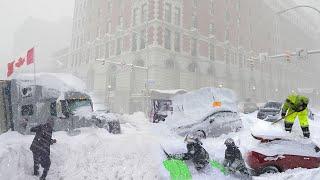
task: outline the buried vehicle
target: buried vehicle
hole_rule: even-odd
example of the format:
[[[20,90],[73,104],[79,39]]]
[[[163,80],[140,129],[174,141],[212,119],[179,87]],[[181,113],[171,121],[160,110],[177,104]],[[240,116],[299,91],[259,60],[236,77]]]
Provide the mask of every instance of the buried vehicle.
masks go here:
[[[242,127],[242,121],[238,113],[230,110],[216,109],[215,110],[209,113],[204,117],[198,120],[197,122],[179,127],[173,130],[179,134],[179,135],[184,136],[189,133],[194,132],[199,130],[203,130],[206,134],[207,136],[216,137],[220,136],[220,135],[239,131]]]
[[[272,122],[275,121],[280,118],[280,115],[282,104],[281,102],[277,102],[269,101],[271,102],[267,102],[262,108],[260,108],[257,114],[257,118],[260,119]]]
[[[253,175],[258,175],[266,173],[274,173],[283,172],[289,169],[300,168],[312,169],[313,168],[320,168],[320,158],[319,147],[310,141],[304,142],[293,140],[284,140],[280,139],[278,140],[272,140],[271,142],[265,143],[260,144],[258,148],[253,149],[247,153],[246,161]]]
[[[27,74],[20,74],[11,80],[3,81],[0,82],[2,90],[0,108],[4,113],[4,119],[7,130],[11,129],[19,132],[23,134],[30,134],[30,128],[45,122],[50,117],[54,117],[55,121],[54,131],[70,131],[82,127],[87,127],[99,124],[109,130],[109,132],[120,132],[120,124],[118,118],[108,118],[100,119],[93,116],[92,100],[85,90],[85,86],[81,80],[69,74],[40,73],[35,75]],[[85,116],[79,115],[79,110],[82,110]],[[118,130],[113,130],[114,126]],[[100,115],[101,118],[104,115]],[[114,125],[116,122],[117,126]]]

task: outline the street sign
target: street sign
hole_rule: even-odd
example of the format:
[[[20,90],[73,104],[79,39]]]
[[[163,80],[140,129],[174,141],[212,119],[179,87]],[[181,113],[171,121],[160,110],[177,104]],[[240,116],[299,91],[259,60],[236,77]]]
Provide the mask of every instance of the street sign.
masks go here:
[[[219,101],[214,101],[212,104],[212,106],[217,108],[221,107],[222,103]]]

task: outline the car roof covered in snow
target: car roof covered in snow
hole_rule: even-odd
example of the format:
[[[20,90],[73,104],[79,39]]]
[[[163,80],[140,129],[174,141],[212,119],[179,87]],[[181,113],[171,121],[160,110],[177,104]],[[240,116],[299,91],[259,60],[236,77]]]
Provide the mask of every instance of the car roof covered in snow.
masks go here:
[[[63,73],[36,73],[35,75],[33,74],[17,74],[14,78],[20,86],[30,86],[35,84],[34,79],[36,79],[36,85],[42,86],[48,89],[54,89],[63,92],[71,91],[86,92],[86,87],[84,82],[80,79],[71,74]]]
[[[257,147],[252,149],[252,151],[254,151],[258,152],[267,156],[286,155],[311,156],[309,157],[320,157],[320,153],[317,153],[315,150],[316,145],[313,143],[309,141],[304,141],[304,142],[296,140],[276,140],[278,141],[273,141],[269,143],[265,143],[261,144]]]

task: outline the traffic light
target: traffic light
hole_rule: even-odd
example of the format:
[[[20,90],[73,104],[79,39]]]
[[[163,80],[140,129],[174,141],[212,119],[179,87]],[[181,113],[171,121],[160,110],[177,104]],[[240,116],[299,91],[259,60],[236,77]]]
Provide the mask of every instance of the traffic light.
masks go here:
[[[291,53],[288,51],[286,51],[285,54],[285,60],[288,62],[290,62],[291,58]]]
[[[261,53],[260,52],[259,57],[260,62],[263,62],[268,61],[269,57],[268,58],[268,53]]]
[[[296,53],[297,55],[297,59],[300,60],[307,60],[308,58],[308,51],[305,49],[298,49]]]

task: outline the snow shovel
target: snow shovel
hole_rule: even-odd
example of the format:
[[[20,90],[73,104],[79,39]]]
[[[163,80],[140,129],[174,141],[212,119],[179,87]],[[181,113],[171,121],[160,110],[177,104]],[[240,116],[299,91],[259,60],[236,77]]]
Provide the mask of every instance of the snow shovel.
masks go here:
[[[173,180],[191,180],[192,178],[191,174],[187,165],[183,160],[179,160],[170,158],[169,154],[163,149],[163,151],[166,155],[168,159],[163,161],[163,164],[166,169],[167,169],[170,174],[170,179]]]
[[[283,117],[282,117],[279,119],[273,122],[272,121],[272,125],[273,125],[286,118],[296,112],[293,112],[289,114]]]

